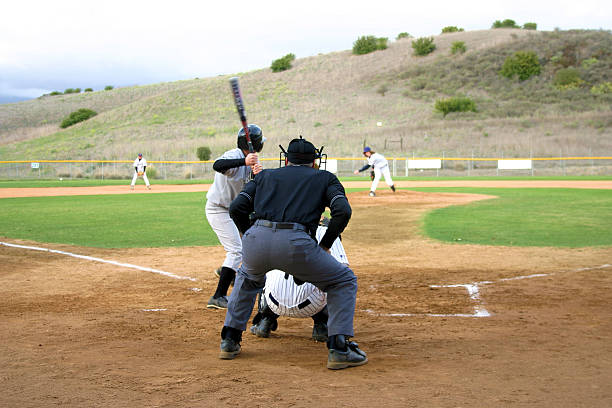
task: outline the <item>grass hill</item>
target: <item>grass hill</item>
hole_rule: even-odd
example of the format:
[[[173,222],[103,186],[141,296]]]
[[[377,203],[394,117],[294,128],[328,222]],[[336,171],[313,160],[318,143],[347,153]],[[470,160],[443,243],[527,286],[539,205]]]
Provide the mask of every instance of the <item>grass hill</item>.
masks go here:
[[[275,74],[268,68],[240,74],[249,121],[261,125],[268,140],[263,156],[276,157],[279,143],[286,145],[291,138],[301,135],[326,148],[330,156],[358,156],[364,142],[387,155],[439,156],[443,151],[447,155],[513,156],[540,155],[612,155],[612,93],[594,94],[590,88],[612,81],[612,34],[607,31],[566,31],[540,32],[518,29],[494,29],[443,34],[435,37],[436,51],[425,57],[414,57],[411,38],[391,42],[387,49],[359,56],[348,50],[294,60],[292,69]],[[130,159],[139,151],[149,159],[194,160],[197,146],[210,146],[214,156],[234,146],[239,124],[229,89],[228,76],[223,76],[78,94],[50,96],[20,103],[0,105],[0,157],[4,160],[35,159]],[[540,75],[521,81],[499,76],[504,60],[518,51],[534,51],[542,67]],[[477,112],[442,114],[433,111],[436,100],[457,95],[468,96],[476,102]],[[568,67],[576,69],[582,81],[577,88],[560,89],[553,85],[557,71]],[[58,128],[62,119],[81,107],[99,112],[97,116],[66,129]],[[451,45],[462,40],[468,50],[462,54],[451,54]]]

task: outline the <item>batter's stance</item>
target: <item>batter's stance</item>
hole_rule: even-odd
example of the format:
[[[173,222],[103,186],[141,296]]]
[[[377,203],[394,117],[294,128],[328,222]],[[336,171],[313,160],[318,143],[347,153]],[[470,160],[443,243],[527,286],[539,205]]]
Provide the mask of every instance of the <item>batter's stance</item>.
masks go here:
[[[134,173],[130,188],[133,190],[138,176],[142,176],[147,188],[147,189],[151,189],[149,181],[146,175],[146,170],[147,164],[146,160],[140,152],[135,160],[133,165],[135,170]]]
[[[230,296],[224,326],[221,332],[220,359],[233,359],[240,353],[242,336],[252,311],[257,293],[264,288],[266,272],[275,269],[285,271],[300,281],[309,282],[326,293],[329,313],[328,326],[329,338],[327,344],[329,349],[327,367],[331,369],[340,369],[364,364],[368,361],[365,352],[348,339],[353,336],[353,323],[357,286],[357,278],[349,267],[339,262],[328,252],[332,244],[347,225],[351,215],[351,208],[345,195],[344,188],[335,175],[327,171],[313,169],[318,152],[312,143],[301,138],[291,140],[287,150],[287,166],[275,169],[263,170],[250,181],[231,204],[230,215],[243,235],[243,262],[237,273],[234,289]],[[331,219],[326,232],[318,245],[314,238],[318,223],[326,206],[331,209]],[[251,215],[254,211],[255,222],[251,227]]]
[[[396,191],[391,177],[387,160],[384,156],[371,150],[371,148],[366,146],[363,152],[364,156],[366,156],[368,164],[364,165],[361,169],[353,171],[355,175],[371,167],[373,167],[374,175],[369,194],[373,198],[382,173],[387,184],[394,193]]]
[[[214,181],[206,196],[207,200],[205,208],[206,217],[208,221],[226,252],[226,257],[221,268],[217,270],[219,275],[217,289],[207,304],[207,308],[216,309],[227,309],[227,293],[230,285],[235,276],[236,272],[242,261],[242,247],[240,234],[229,214],[229,205],[250,179],[252,171],[255,175],[260,172],[262,167],[258,162],[257,153],[249,153],[244,127],[237,134],[237,148],[227,151],[213,163],[215,174]],[[261,128],[254,124],[248,125],[249,133],[255,152],[261,152],[265,141]]]
[[[328,340],[328,333],[327,322],[328,318],[327,301],[327,295],[315,286],[307,282],[295,282],[292,276],[280,270],[274,270],[267,273],[265,285],[259,301],[259,310],[253,321],[251,332],[259,337],[269,338],[270,332],[278,328],[277,320],[279,316],[295,317],[300,318],[312,317],[314,323],[313,325],[312,338],[317,341],[323,342]],[[345,249],[338,237],[330,247],[330,253],[338,262],[348,265]],[[324,218],[317,229],[316,236],[317,241],[321,240],[326,233],[329,219]]]

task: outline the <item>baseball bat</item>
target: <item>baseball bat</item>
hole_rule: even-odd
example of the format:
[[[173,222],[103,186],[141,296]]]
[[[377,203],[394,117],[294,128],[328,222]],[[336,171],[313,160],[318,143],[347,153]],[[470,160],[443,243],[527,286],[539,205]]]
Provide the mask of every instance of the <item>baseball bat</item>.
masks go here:
[[[232,91],[236,108],[244,130],[250,154],[254,152],[254,150],[249,133],[248,125],[247,120],[246,113],[242,96],[239,83],[239,77],[233,77],[229,80]]]

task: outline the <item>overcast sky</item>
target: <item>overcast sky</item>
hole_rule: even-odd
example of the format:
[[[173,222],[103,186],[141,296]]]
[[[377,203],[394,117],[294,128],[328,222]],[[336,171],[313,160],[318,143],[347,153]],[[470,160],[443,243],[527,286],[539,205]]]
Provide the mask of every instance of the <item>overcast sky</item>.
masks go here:
[[[373,35],[394,40],[398,33],[405,32],[417,37],[439,34],[443,26],[454,25],[469,30],[488,29],[495,20],[514,19],[520,26],[526,22],[536,22],[539,30],[582,28],[610,30],[612,23],[612,8],[609,1],[597,0],[516,1],[472,0],[407,1],[403,0],[307,0],[303,1],[251,0],[229,0],[199,1],[181,0],[149,1],[113,0],[100,1],[74,0],[21,0],[4,2],[0,16],[0,102],[37,97],[44,93],[78,87],[100,89],[106,85],[121,86],[137,85],[242,72],[267,67],[273,60],[291,52],[299,58],[335,51],[351,49],[354,41],[361,35]]]

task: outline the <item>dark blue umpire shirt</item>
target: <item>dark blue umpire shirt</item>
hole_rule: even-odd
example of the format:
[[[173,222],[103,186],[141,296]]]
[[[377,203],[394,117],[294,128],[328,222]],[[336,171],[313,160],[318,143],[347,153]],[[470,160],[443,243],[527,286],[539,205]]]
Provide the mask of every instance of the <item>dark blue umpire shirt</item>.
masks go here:
[[[306,227],[313,238],[322,214],[327,206],[331,211],[331,220],[326,232],[319,245],[329,249],[335,240],[348,224],[352,211],[345,194],[344,188],[336,176],[328,171],[315,169],[311,167],[299,165],[289,165],[275,169],[267,169],[257,174],[231,203],[229,211],[232,219],[242,233],[246,232],[251,225],[251,219],[261,219],[276,222],[299,223]],[[249,216],[254,210],[254,217]]]

